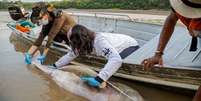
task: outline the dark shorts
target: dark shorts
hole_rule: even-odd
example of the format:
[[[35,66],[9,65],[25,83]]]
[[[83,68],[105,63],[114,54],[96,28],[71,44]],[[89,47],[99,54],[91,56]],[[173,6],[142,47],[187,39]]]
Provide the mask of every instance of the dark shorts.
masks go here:
[[[123,50],[120,54],[121,58],[124,59],[134,52],[141,47],[137,46],[132,46],[130,47],[129,47]]]

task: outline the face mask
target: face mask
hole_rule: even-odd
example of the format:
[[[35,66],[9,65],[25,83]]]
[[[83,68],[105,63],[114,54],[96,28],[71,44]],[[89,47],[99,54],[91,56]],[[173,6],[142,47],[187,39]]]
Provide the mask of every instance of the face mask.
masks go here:
[[[47,25],[49,23],[48,16],[47,14],[42,16],[41,20],[39,20],[39,23],[42,25]]]
[[[49,22],[49,20],[47,19],[42,19],[38,22],[42,25],[47,25]]]

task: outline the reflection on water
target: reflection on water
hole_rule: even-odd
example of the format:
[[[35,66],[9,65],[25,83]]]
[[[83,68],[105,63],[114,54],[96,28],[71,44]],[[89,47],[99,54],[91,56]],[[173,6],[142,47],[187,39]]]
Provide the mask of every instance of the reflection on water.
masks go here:
[[[9,37],[11,32],[7,29],[4,29],[0,31],[0,57],[1,55],[0,62],[0,101],[87,101],[87,100],[81,97],[76,96],[66,91],[65,91],[54,83],[47,75],[45,75],[41,72],[32,66],[25,65],[24,61],[24,57],[22,53],[20,52],[24,52],[30,47],[25,44],[19,43],[18,44],[18,40],[14,39],[15,38],[10,37],[10,42],[14,44],[13,45],[9,43]]]

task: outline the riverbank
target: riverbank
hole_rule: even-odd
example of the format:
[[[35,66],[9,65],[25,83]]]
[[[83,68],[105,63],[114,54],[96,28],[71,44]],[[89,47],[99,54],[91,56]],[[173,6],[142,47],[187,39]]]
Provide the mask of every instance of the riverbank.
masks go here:
[[[120,18],[129,19],[133,21],[141,22],[146,23],[157,24],[162,25],[164,23],[165,19],[168,15],[171,12],[167,10],[159,10],[155,9],[149,10],[128,10],[112,9],[63,9],[66,11],[71,14],[80,14],[93,16],[96,15],[98,16],[101,15],[108,18],[108,17],[111,18],[117,17]],[[4,10],[0,12],[0,13],[4,15],[7,14],[8,14],[7,10]],[[4,17],[6,16],[2,16]]]
[[[100,12],[115,13],[120,13],[135,14],[142,14],[157,15],[162,15],[167,16],[169,14],[170,10],[160,10],[156,9],[144,10],[128,10],[114,9],[80,9],[68,8],[70,9],[65,9],[69,11],[86,12]]]
[[[145,10],[128,10],[112,9],[74,9],[70,8],[72,9],[66,9],[64,10],[71,14],[80,14],[93,16],[96,15],[100,16],[101,15],[107,18],[121,18],[138,22],[153,24],[159,25],[163,25],[168,15],[169,15],[171,11],[169,10],[159,10],[155,9]],[[184,24],[180,21],[178,21],[177,24],[179,26],[184,26]]]
[[[145,10],[146,9],[166,9],[164,10],[170,9],[170,4],[168,0],[167,1],[157,0],[123,0],[62,0],[58,1],[50,2],[52,4],[56,7],[58,8],[65,9],[69,8],[86,9],[130,9],[134,10],[139,9]],[[31,8],[33,3],[34,2],[24,2],[18,1],[14,3],[16,3],[20,5],[22,5],[26,8]],[[15,2],[0,2],[0,9],[6,8],[11,4]]]

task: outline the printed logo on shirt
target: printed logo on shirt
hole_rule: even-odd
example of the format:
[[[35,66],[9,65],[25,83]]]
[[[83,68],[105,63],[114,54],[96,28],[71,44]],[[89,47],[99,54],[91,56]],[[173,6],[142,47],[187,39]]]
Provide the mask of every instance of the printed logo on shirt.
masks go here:
[[[73,52],[72,50],[68,53],[70,57],[74,57],[76,54],[75,55],[74,50]]]
[[[104,56],[109,57],[110,54],[112,54],[112,52],[109,48],[105,48],[101,51],[104,53]]]

